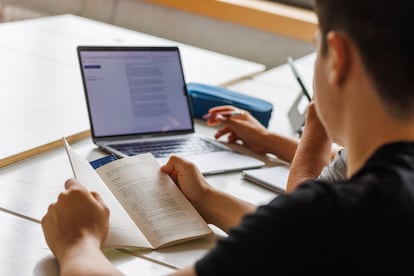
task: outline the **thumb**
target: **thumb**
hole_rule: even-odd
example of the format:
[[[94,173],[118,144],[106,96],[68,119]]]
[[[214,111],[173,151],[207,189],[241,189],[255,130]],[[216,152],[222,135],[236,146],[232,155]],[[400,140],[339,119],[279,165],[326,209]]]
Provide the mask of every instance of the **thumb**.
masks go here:
[[[79,189],[86,189],[79,181],[73,178],[70,179],[69,179],[65,182],[64,186],[66,190],[78,188]]]
[[[231,117],[224,116],[220,114],[219,113],[216,117],[216,118],[220,123],[227,124],[231,124]]]
[[[231,117],[219,115],[217,115],[217,118],[220,123],[224,125],[230,126],[230,127],[238,125],[243,124],[243,120],[241,120],[235,117]]]

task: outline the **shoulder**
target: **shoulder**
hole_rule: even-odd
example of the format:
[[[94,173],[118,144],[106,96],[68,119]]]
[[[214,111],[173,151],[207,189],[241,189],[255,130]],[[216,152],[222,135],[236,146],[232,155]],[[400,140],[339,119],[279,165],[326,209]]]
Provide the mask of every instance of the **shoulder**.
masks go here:
[[[319,179],[329,181],[338,181],[345,180],[346,178],[347,171],[346,158],[346,150],[347,149],[343,148],[337,152],[334,158],[327,166],[323,168],[319,177]]]

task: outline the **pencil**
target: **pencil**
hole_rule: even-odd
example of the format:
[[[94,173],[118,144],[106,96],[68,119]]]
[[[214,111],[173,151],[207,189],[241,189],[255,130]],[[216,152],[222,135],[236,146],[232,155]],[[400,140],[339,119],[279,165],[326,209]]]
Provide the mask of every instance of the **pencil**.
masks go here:
[[[308,91],[304,85],[304,84],[301,77],[300,76],[294,64],[293,58],[289,57],[287,59],[291,69],[302,90],[302,92],[307,99],[311,102],[311,97]]]
[[[238,109],[237,110],[229,111],[219,112],[213,115],[215,116],[220,115],[226,117],[230,117],[239,115],[243,115],[243,111],[242,111]],[[212,116],[209,114],[205,114],[203,117],[203,119],[208,119]]]

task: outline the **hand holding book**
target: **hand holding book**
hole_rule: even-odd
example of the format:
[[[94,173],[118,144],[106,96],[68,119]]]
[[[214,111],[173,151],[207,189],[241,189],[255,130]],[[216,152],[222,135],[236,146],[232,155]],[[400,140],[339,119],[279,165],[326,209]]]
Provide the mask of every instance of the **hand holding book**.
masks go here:
[[[144,154],[115,160],[94,170],[87,160],[76,154],[65,140],[65,146],[76,178],[90,190],[98,192],[111,211],[108,236],[103,245],[109,247],[149,248],[153,249],[179,242],[212,234],[211,229],[181,192],[169,176],[161,171],[158,163],[151,154]]]

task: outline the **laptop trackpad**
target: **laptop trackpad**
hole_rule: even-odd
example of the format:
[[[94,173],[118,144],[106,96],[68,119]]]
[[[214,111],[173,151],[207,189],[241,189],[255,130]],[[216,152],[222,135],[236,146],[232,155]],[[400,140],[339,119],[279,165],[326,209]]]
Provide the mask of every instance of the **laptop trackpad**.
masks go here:
[[[224,151],[222,152],[214,152],[200,155],[186,156],[181,156],[185,159],[195,163],[200,170],[203,175],[217,174],[224,173],[232,171],[240,171],[245,169],[254,168],[260,167],[266,164],[262,161],[252,157],[234,152],[228,152]],[[168,161],[168,158],[160,158],[156,160],[162,165]],[[179,154],[176,155],[180,156]]]

